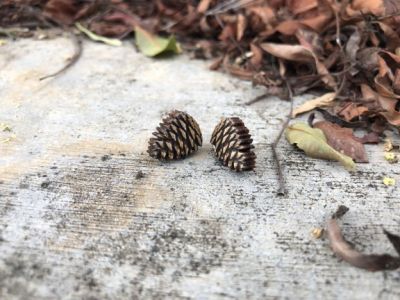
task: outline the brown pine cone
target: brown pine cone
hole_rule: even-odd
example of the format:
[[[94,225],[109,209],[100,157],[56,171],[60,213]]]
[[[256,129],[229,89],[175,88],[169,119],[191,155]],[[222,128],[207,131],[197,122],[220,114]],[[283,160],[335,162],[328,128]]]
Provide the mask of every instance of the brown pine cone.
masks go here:
[[[163,119],[159,126],[153,134],[155,137],[150,138],[147,152],[148,152],[151,157],[164,160],[172,160],[184,158],[190,154],[198,150],[198,147],[202,145],[202,134],[198,123],[187,113],[175,110],[170,112],[167,117]]]
[[[238,172],[243,171],[249,171],[254,169],[256,156],[252,149],[254,148],[249,130],[247,129],[241,119],[237,117],[232,117],[228,118],[223,118],[214,130],[210,141],[213,146],[217,156],[223,163],[225,165]]]

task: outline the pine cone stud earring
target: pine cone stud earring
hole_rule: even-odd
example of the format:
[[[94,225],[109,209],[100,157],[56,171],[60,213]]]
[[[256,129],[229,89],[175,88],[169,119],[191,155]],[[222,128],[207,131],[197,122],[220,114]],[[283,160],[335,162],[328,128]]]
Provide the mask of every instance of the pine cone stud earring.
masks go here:
[[[151,157],[162,160],[175,160],[184,158],[198,150],[198,147],[202,145],[202,134],[198,123],[188,114],[182,111],[174,110],[167,115],[153,133],[154,137],[150,138],[147,152]]]
[[[211,143],[214,147],[217,157],[222,161],[224,165],[238,172],[245,171],[250,171],[254,169],[256,156],[252,150],[254,147],[252,144],[252,140],[248,130],[241,119],[237,117],[231,117],[229,118],[223,118],[215,128],[212,134]]]

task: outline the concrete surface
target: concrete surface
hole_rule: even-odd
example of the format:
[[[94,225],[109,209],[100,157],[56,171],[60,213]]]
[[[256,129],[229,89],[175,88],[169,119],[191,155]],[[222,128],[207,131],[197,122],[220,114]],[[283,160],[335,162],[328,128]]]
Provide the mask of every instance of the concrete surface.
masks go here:
[[[383,146],[366,146],[372,163],[358,166],[358,170],[351,175],[336,163],[309,159],[283,141],[278,149],[283,156],[290,194],[286,198],[276,197],[277,181],[270,145],[277,134],[289,104],[274,97],[251,107],[242,104],[263,91],[221,73],[208,71],[206,63],[182,56],[171,59],[151,60],[136,53],[129,43],[118,49],[85,41],[83,57],[76,66],[59,78],[40,82],[38,78],[58,70],[72,53],[73,46],[69,40],[60,38],[50,41],[19,40],[0,47],[0,122],[11,126],[11,132],[0,131],[0,299],[303,299],[400,299],[400,271],[371,273],[353,268],[333,255],[325,239],[314,239],[309,232],[314,228],[323,227],[326,220],[340,203],[351,207],[342,224],[347,238],[365,252],[394,252],[382,233],[382,227],[400,233],[398,186],[383,186],[382,178],[388,175],[400,180],[399,165],[389,165],[383,158]],[[182,161],[161,164],[146,155],[147,140],[165,112],[172,109],[185,110],[194,116],[202,128],[205,144],[197,154]],[[241,116],[253,134],[258,158],[256,172],[236,174],[221,166],[214,157],[208,140],[220,116]],[[310,97],[295,100],[297,104]]]

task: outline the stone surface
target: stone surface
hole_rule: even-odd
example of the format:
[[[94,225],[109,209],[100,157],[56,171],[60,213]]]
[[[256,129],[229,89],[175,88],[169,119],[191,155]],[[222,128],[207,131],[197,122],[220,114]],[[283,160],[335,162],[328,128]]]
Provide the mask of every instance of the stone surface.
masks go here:
[[[118,49],[85,41],[83,57],[73,68],[58,78],[42,81],[37,79],[58,70],[72,54],[73,46],[69,40],[60,38],[49,41],[19,40],[0,47],[0,122],[11,126],[11,131],[0,132],[0,299],[189,299],[270,299],[279,297],[297,299],[396,299],[400,297],[400,271],[370,273],[350,266],[333,255],[326,240],[312,238],[311,229],[324,227],[325,221],[340,203],[351,208],[342,222],[345,237],[366,252],[395,252],[383,235],[382,228],[400,233],[398,186],[386,187],[381,181],[385,175],[400,180],[399,165],[389,165],[383,158],[383,146],[366,146],[371,163],[359,165],[356,172],[349,173],[336,163],[307,158],[283,140],[278,149],[283,160],[289,193],[287,197],[276,197],[277,178],[270,145],[278,133],[289,107],[287,102],[271,98],[249,107],[243,104],[264,91],[223,74],[209,71],[206,63],[182,56],[170,59],[151,60],[135,52],[129,43]],[[164,114],[173,109],[185,110],[196,118],[202,128],[205,144],[196,154],[182,161],[163,163],[150,158],[146,153],[147,141]],[[237,174],[222,166],[215,158],[208,141],[221,116],[240,116],[254,136],[257,167],[253,173]],[[297,104],[311,97],[296,98]]]

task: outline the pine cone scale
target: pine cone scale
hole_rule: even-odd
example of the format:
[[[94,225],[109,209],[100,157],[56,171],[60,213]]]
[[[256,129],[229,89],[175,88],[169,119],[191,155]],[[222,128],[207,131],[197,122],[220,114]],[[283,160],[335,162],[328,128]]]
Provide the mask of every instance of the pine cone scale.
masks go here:
[[[218,158],[222,161],[225,166],[227,166],[236,171],[249,171],[254,169],[256,156],[252,149],[254,148],[249,130],[245,127],[241,119],[236,117],[230,117],[222,120],[215,128],[210,141],[214,148]]]
[[[149,143],[148,152],[150,156],[159,159],[170,160],[183,158],[196,151],[202,144],[202,136],[200,128],[195,120],[191,116],[184,112],[180,111],[171,111],[168,115],[156,129],[156,132],[153,133],[154,137],[150,138]]]

